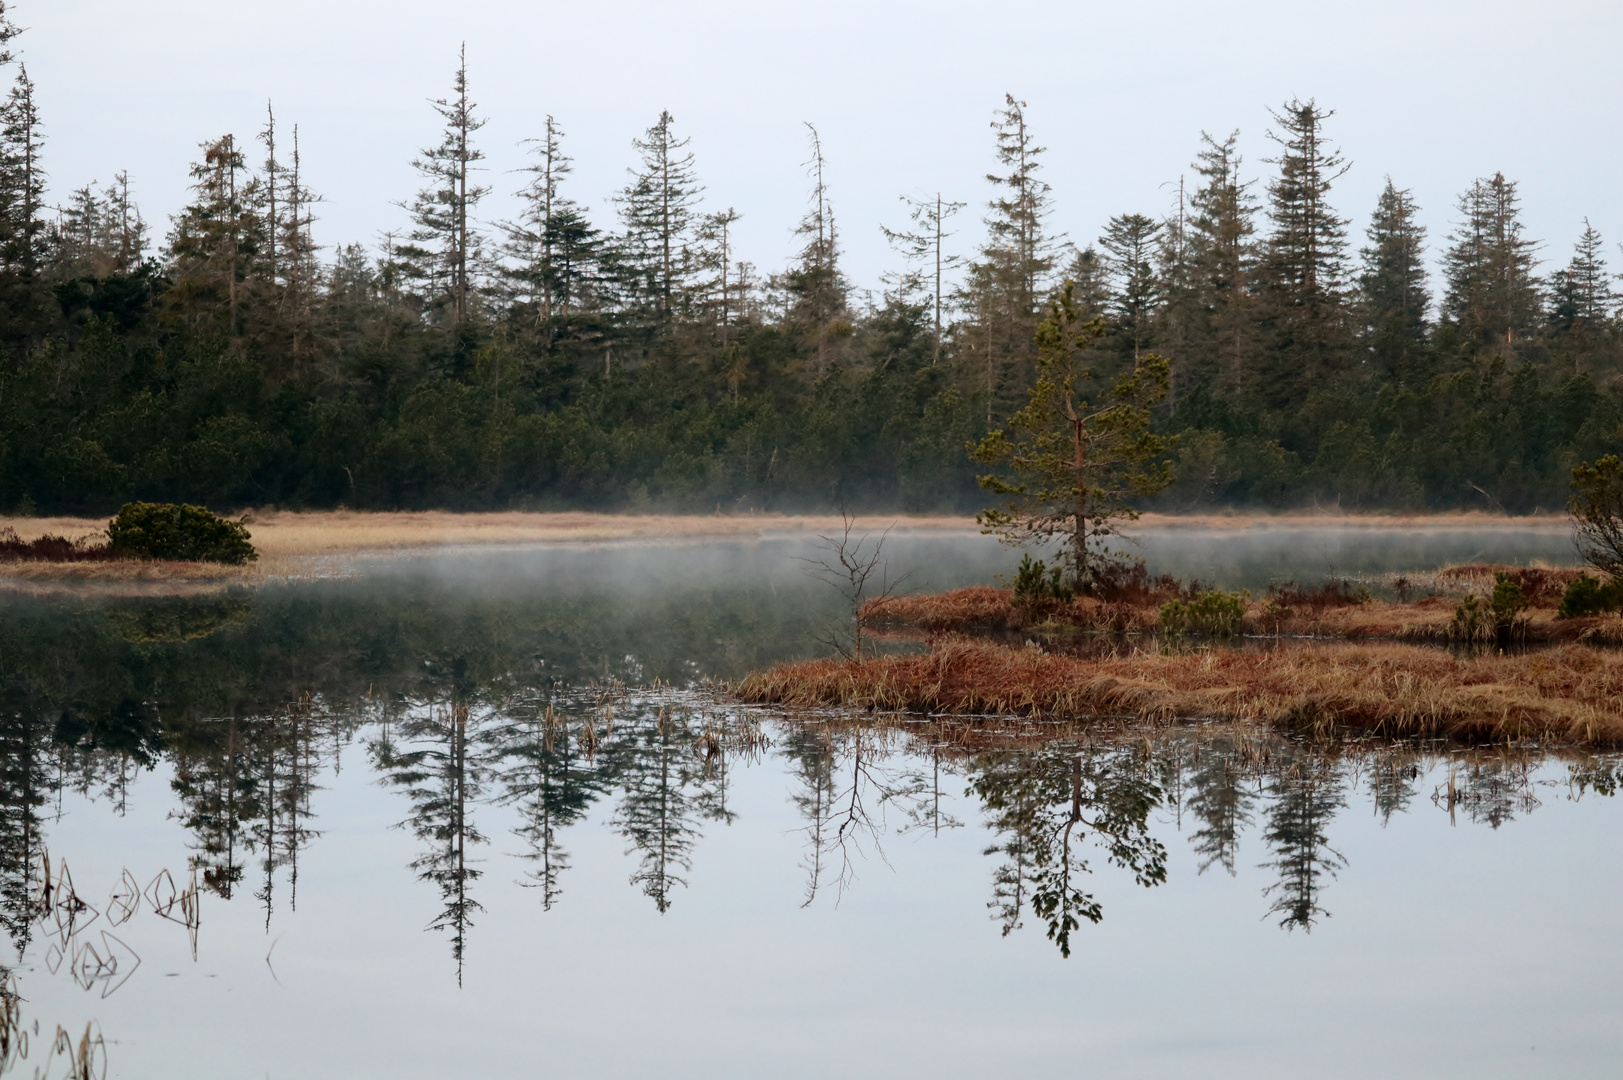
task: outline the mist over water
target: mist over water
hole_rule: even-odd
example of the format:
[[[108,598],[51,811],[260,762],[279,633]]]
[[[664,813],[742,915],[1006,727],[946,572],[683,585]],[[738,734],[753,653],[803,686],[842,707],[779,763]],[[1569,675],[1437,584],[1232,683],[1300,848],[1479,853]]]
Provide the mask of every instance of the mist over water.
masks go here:
[[[1361,745],[1327,748],[1211,727],[1054,741],[1003,729],[739,709],[701,684],[825,649],[817,638],[848,615],[838,595],[804,573],[815,544],[786,540],[485,550],[358,563],[352,576],[186,599],[0,598],[0,919],[22,956],[15,968],[23,1026],[42,1025],[19,1075],[37,1067],[50,1031],[100,1024],[109,1076],[820,1076],[1098,1073],[1113,1076],[1611,1075],[1622,1041],[1623,944],[1610,904],[1623,879],[1614,756]],[[1451,561],[1572,561],[1564,531],[1466,529],[1437,531],[1166,529],[1142,541],[1150,568],[1233,588],[1432,568]],[[977,535],[892,534],[889,571],[921,591],[990,581],[1018,556]],[[41,910],[47,850],[55,910]]]

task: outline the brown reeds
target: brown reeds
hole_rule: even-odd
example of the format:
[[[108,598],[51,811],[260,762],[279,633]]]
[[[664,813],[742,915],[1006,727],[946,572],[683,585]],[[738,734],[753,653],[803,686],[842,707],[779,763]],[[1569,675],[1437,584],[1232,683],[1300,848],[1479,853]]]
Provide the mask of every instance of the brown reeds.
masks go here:
[[[34,562],[77,563],[115,560],[122,557],[111,549],[105,534],[90,534],[72,538],[48,532],[31,539],[24,540],[14,527],[0,527],[0,562]]]
[[[785,665],[747,677],[735,690],[743,700],[797,707],[826,706],[932,714],[1002,714],[1055,719],[1101,717],[1167,722],[1186,719],[1225,719],[1320,735],[1370,734],[1398,738],[1448,738],[1481,743],[1528,739],[1574,745],[1623,745],[1623,656],[1572,645],[1529,654],[1457,657],[1436,649],[1404,644],[1294,645],[1267,652],[1215,651],[1175,654],[1147,651],[1094,661],[959,639],[940,641],[929,655],[889,656],[860,663],[813,661]]]

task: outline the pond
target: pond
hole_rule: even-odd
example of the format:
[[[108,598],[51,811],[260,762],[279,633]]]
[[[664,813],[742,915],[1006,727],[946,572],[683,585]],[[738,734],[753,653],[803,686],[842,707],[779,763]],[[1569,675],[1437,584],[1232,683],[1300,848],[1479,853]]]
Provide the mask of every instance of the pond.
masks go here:
[[[352,575],[191,597],[0,596],[0,917],[15,949],[11,1069],[56,1074],[88,1024],[109,1077],[820,1076],[1091,1074],[1118,1076],[1614,1075],[1623,1040],[1623,941],[1611,903],[1623,887],[1623,844],[1614,756],[1368,744],[1322,747],[1215,726],[1051,737],[1039,725],[740,710],[705,682],[825,649],[818,639],[841,625],[841,600],[804,573],[814,544],[784,540],[461,552],[357,563]],[[1426,568],[1461,559],[1571,562],[1563,530],[1458,527],[1450,531],[1166,529],[1143,541],[1151,567],[1232,587]],[[895,533],[889,571],[928,589],[988,581],[1014,558],[981,536]]]

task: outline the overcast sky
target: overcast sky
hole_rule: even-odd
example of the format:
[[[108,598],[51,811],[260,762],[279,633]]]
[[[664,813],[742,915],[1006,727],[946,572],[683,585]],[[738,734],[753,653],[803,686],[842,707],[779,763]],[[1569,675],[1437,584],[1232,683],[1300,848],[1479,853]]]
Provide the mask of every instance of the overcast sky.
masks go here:
[[[1623,3],[1473,0],[1004,2],[661,3],[609,0],[564,5],[490,0],[9,0],[6,7],[27,31],[14,43],[37,85],[54,196],[126,169],[145,216],[160,235],[186,195],[186,170],[200,141],[231,131],[246,143],[272,99],[281,125],[299,124],[307,182],[323,195],[317,241],[369,243],[404,223],[416,149],[437,142],[437,120],[425,99],[448,93],[459,42],[466,40],[472,93],[488,123],[480,134],[496,192],[483,207],[487,220],[509,216],[525,139],[539,133],[548,112],[561,122],[577,166],[569,188],[603,226],[613,224],[609,195],[625,183],[634,137],[669,108],[695,153],[709,208],[737,207],[741,253],[766,271],[782,268],[795,247],[790,233],[806,204],[806,120],[821,130],[849,276],[860,288],[893,264],[878,227],[903,223],[900,194],[936,192],[971,203],[958,244],[975,245],[992,159],[991,117],[1007,91],[1022,99],[1046,155],[1057,229],[1086,244],[1115,212],[1165,213],[1204,131],[1240,129],[1248,174],[1266,177],[1268,110],[1296,94],[1337,110],[1326,131],[1353,164],[1332,195],[1359,240],[1386,174],[1416,193],[1436,246],[1449,230],[1457,195],[1473,178],[1501,171],[1520,184],[1529,235],[1544,242],[1545,269],[1566,259],[1585,215],[1606,235],[1613,267],[1623,267],[1619,182],[1623,177],[1623,84],[1614,59],[1623,39]]]

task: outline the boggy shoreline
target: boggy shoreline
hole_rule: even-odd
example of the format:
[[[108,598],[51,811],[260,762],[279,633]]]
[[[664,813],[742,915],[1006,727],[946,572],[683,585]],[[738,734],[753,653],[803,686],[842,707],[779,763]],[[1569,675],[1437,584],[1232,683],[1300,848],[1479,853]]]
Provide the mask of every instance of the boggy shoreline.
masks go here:
[[[858,661],[817,660],[786,664],[745,677],[733,690],[745,702],[800,708],[827,707],[935,715],[1009,715],[1048,719],[1125,719],[1161,723],[1220,719],[1322,737],[1365,735],[1399,739],[1451,739],[1480,744],[1534,740],[1553,745],[1623,747],[1623,654],[1571,644],[1525,653],[1458,656],[1433,646],[1392,643],[1285,643],[1265,651],[1207,649],[1189,652],[1162,652],[1153,646],[1095,660],[951,636],[934,642],[928,655],[886,655]]]
[[[1246,599],[1237,633],[1278,638],[1316,638],[1372,642],[1445,643],[1455,639],[1454,613],[1465,596],[1488,597],[1494,590],[1496,573],[1506,573],[1522,590],[1529,607],[1518,619],[1512,636],[1517,644],[1582,643],[1623,646],[1623,616],[1616,614],[1561,619],[1556,612],[1567,586],[1583,571],[1576,568],[1536,568],[1473,563],[1424,574],[1394,575],[1389,579],[1401,592],[1426,594],[1409,600],[1387,601],[1338,582],[1309,590],[1292,586]],[[985,586],[968,587],[941,594],[889,597],[867,602],[858,613],[865,627],[880,635],[909,637],[1017,631],[1043,639],[1071,633],[1152,634],[1159,631],[1162,604],[1191,596],[1171,579],[1140,579],[1098,598],[1018,600],[1012,590]]]
[[[1623,616],[1558,618],[1555,608],[1578,570],[1472,565],[1394,580],[1398,589],[1432,592],[1420,600],[1382,601],[1342,582],[1307,591],[1289,587],[1246,601],[1239,631],[1269,640],[1254,648],[1216,648],[1197,639],[1157,636],[1160,604],[1185,595],[1173,580],[1138,578],[1108,597],[1018,602],[1011,590],[981,587],[870,602],[858,613],[863,625],[881,637],[925,638],[929,654],[885,655],[854,661],[818,660],[787,664],[750,675],[733,689],[742,701],[798,708],[823,707],[942,716],[1011,716],[1075,722],[1128,721],[1158,723],[1219,720],[1320,737],[1370,736],[1499,744],[1527,740],[1553,745],[1623,747],[1623,653],[1593,645],[1623,645]],[[1458,634],[1453,615],[1463,596],[1491,593],[1497,573],[1511,574],[1530,603],[1514,628],[1515,641],[1548,646],[1523,653],[1481,640],[1456,653],[1438,646]]]

